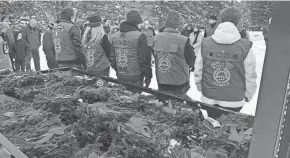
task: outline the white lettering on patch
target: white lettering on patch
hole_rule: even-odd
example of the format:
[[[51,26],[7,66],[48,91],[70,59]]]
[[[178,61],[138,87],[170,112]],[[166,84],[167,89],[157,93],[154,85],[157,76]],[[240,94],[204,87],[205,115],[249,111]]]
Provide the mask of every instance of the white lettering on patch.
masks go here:
[[[94,65],[95,59],[94,57],[95,53],[94,49],[90,48],[89,47],[86,53],[86,55],[87,67],[92,67]]]
[[[212,62],[211,67],[213,67],[213,69],[215,69],[213,73],[213,77],[214,81],[213,83],[218,86],[225,87],[223,86],[228,86],[229,84],[229,82],[231,78],[231,74],[229,70],[235,67],[232,63],[228,62],[225,62],[217,61],[213,63]]]
[[[55,51],[57,54],[61,53],[61,46],[60,41],[62,41],[58,38],[55,38],[54,41],[54,45]]]
[[[170,54],[162,52],[158,52],[157,54],[158,62],[158,70],[163,73],[165,73],[169,72],[172,65],[171,60],[174,56]]]

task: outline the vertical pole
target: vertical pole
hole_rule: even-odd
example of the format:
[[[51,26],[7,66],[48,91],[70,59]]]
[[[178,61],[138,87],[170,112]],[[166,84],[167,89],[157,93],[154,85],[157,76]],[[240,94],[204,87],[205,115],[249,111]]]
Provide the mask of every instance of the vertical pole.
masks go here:
[[[290,133],[289,130],[289,114],[286,112],[289,111],[288,104],[285,104],[285,95],[289,76],[290,60],[290,28],[289,30],[290,22],[290,2],[284,1],[277,1],[275,4],[274,11],[272,15],[272,22],[269,29],[269,35],[268,44],[266,52],[260,89],[257,108],[255,118],[253,137],[248,158],[286,158],[288,150]]]

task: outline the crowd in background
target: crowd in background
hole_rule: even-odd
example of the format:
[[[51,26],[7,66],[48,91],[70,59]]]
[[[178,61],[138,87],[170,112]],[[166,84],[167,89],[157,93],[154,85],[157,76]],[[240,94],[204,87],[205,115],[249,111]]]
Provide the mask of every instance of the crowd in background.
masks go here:
[[[155,62],[155,73],[158,85],[158,90],[186,97],[186,93],[190,88],[190,72],[194,72],[197,89],[202,93],[201,101],[217,106],[221,106],[239,112],[245,103],[251,100],[256,90],[256,86],[255,57],[251,48],[253,43],[248,40],[248,34],[245,27],[239,25],[243,14],[239,9],[233,7],[222,10],[218,18],[214,15],[210,16],[208,26],[202,26],[198,24],[187,24],[181,30],[181,17],[178,12],[170,11],[164,25],[156,32],[148,20],[143,20],[138,11],[132,10],[127,14],[126,19],[119,24],[103,18],[97,14],[87,17],[85,24],[76,25],[76,9],[66,8],[61,11],[57,20],[53,23],[48,24],[49,30],[44,32],[38,28],[36,18],[26,19],[21,19],[19,27],[15,28],[9,27],[9,18],[2,16],[0,27],[2,34],[0,42],[5,43],[0,50],[0,54],[9,56],[9,60],[2,62],[6,59],[0,55],[0,69],[11,66],[14,71],[31,71],[31,59],[33,58],[35,70],[40,70],[40,64],[39,49],[41,45],[47,60],[47,64],[50,69],[62,67],[78,68],[100,76],[109,76],[111,66],[116,71],[117,79],[140,86],[149,87],[153,76],[152,67],[152,57]],[[127,87],[131,92],[142,93],[139,89]],[[211,117],[218,117],[214,111],[208,111]],[[104,80],[98,83],[107,84]],[[43,32],[43,40],[40,39]]]

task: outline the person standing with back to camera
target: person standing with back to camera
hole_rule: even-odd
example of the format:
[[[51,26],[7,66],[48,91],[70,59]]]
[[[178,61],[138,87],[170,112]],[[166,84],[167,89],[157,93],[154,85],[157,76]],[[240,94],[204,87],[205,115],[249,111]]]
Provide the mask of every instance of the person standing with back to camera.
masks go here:
[[[138,26],[138,25],[142,23],[143,21],[138,11],[132,9],[127,15],[127,20],[121,23],[120,27],[120,31],[115,34],[112,39],[110,58],[112,67],[116,70],[117,76],[120,80],[133,84],[143,87],[144,81],[147,88],[149,86],[152,78],[151,57],[151,53],[148,46],[147,39],[146,35],[142,33]],[[135,93],[140,93],[143,91],[129,87],[126,88]]]
[[[67,67],[83,69],[83,65],[85,61],[85,57],[82,53],[81,32],[79,28],[76,26],[74,22],[76,17],[76,10],[75,10],[71,8],[66,8],[62,10],[60,14],[60,18],[54,29],[53,33],[54,47],[56,54],[56,60],[60,68],[61,67]]]
[[[186,96],[186,92],[191,88],[189,83],[190,79],[189,70],[192,65],[194,65],[195,59],[193,48],[188,37],[179,34],[177,30],[181,23],[181,19],[179,13],[175,11],[169,11],[165,24],[165,30],[161,33],[157,34],[154,39],[152,49],[153,47],[155,61],[156,71],[156,76],[158,84],[158,90],[167,92],[182,96]]]
[[[82,38],[82,45],[84,48],[83,54],[84,52],[86,59],[87,69],[86,71],[97,76],[109,76],[110,64],[109,60],[110,54],[110,43],[108,39],[108,37],[104,30],[102,23],[101,25],[102,19],[99,15],[95,15],[87,18],[89,22],[86,27],[85,30],[84,34]]]
[[[255,93],[257,86],[256,82],[257,76],[255,68],[256,68],[256,60],[252,48],[252,42],[247,39],[242,39],[237,27],[241,21],[242,15],[241,11],[238,8],[232,7],[231,8],[227,8],[221,11],[220,16],[221,23],[216,29],[212,36],[204,38],[201,43],[201,48],[197,56],[195,64],[195,80],[198,90],[202,93],[201,100],[205,103],[215,106],[222,107],[237,112],[241,110],[245,103],[251,101]],[[221,111],[216,111],[212,109],[204,109],[208,111],[208,116],[216,119],[222,115]]]

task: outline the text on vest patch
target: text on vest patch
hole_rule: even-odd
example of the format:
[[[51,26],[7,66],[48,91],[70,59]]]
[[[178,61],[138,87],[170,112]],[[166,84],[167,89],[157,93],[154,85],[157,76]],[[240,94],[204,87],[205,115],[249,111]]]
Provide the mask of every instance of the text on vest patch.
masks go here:
[[[170,54],[162,52],[156,52],[157,58],[158,70],[163,73],[166,73],[170,71],[171,65],[171,60],[174,56]]]
[[[228,62],[216,61],[211,64],[211,67],[214,69],[213,74],[213,84],[214,84],[221,87],[228,86],[231,78],[230,68],[231,69],[235,67],[232,63]]]
[[[119,69],[119,73],[126,73],[127,71],[127,69],[126,69],[128,65],[128,57],[129,51],[125,49],[121,48],[116,48],[117,62]]]
[[[114,40],[114,45],[117,47],[125,47],[123,46],[128,47],[135,47],[138,43],[138,39],[128,40],[120,40],[116,39],[118,40]]]

